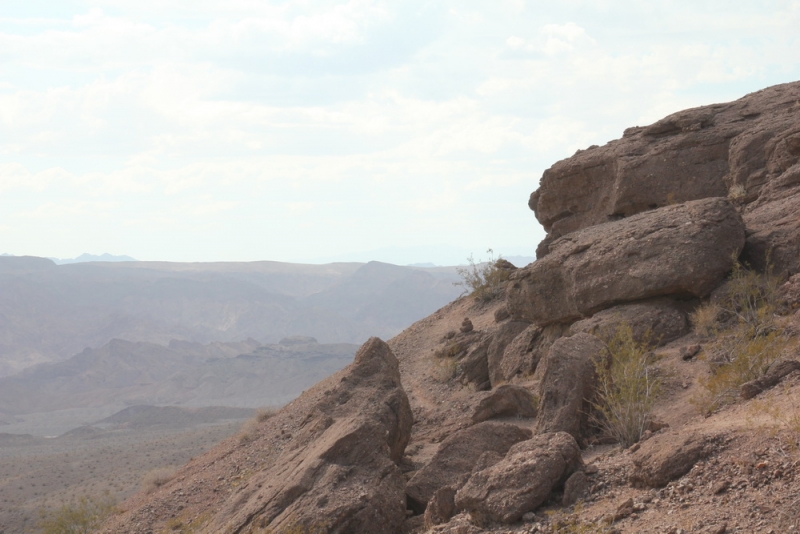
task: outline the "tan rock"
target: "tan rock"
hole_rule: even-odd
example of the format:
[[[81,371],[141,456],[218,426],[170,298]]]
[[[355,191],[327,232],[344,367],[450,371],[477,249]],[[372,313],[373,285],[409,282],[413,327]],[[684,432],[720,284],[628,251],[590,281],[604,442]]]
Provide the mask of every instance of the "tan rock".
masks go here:
[[[595,387],[595,362],[605,354],[606,348],[605,344],[595,337],[585,333],[579,333],[573,336],[557,340],[551,348],[545,361],[545,368],[540,387],[537,432],[544,433],[564,431],[580,440],[590,409]]]
[[[277,531],[294,528],[323,529],[327,532],[397,532],[406,519],[404,478],[397,465],[409,440],[413,416],[406,396],[400,384],[399,364],[386,343],[373,337],[363,345],[339,385],[308,413],[303,431],[294,437],[278,460],[253,476],[226,499],[207,530],[218,532],[239,532],[250,526]]]
[[[738,256],[745,242],[744,225],[734,206],[724,198],[712,198],[665,207],[578,231],[554,241],[550,247],[550,254],[513,274],[507,291],[508,305],[512,318],[542,325],[561,322],[572,322],[615,304],[665,295],[705,297],[721,282],[732,267],[732,257]]]
[[[582,332],[589,333],[601,339],[606,340],[612,338],[622,323],[629,325],[635,340],[641,342],[646,340],[653,346],[661,346],[688,333],[690,329],[686,314],[681,307],[669,299],[663,298],[615,306],[599,312],[589,318],[578,321],[570,326],[570,334]]]
[[[437,490],[447,485],[455,489],[460,488],[469,476],[481,455],[488,451],[504,455],[513,444],[530,438],[532,434],[530,430],[520,428],[511,424],[486,421],[462,430],[445,439],[430,462],[416,473],[409,481],[406,490],[409,498],[417,509],[424,508]]]
[[[458,510],[469,512],[472,519],[480,524],[496,521],[509,524],[518,521],[525,513],[533,511],[545,501],[552,490],[561,484],[582,464],[580,450],[573,437],[563,432],[538,435],[511,447],[503,460],[486,469],[473,473],[467,482],[456,494],[455,502]]]

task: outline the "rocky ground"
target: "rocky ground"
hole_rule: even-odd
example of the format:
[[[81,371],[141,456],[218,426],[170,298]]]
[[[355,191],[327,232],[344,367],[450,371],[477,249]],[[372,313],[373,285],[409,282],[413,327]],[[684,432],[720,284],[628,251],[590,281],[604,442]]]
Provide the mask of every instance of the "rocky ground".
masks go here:
[[[539,259],[522,270],[498,261],[495,296],[487,300],[463,297],[415,324],[385,344],[374,337],[360,349],[352,365],[316,385],[244,437],[231,439],[188,464],[157,492],[133,496],[105,526],[103,532],[460,532],[791,532],[799,528],[800,369],[797,338],[800,324],[800,82],[766,89],[735,102],[680,112],[647,127],[627,129],[622,139],[578,153],[547,170],[529,204],[549,234],[537,251]],[[641,440],[624,449],[599,430],[594,413],[602,374],[619,355],[607,347],[622,328],[636,341],[650,340],[649,369],[663,384]],[[755,369],[757,365],[762,378],[725,390],[733,393],[718,404],[703,401],[715,379],[735,361]],[[736,259],[748,262],[760,275],[734,270]],[[764,283],[770,267],[780,287]],[[736,359],[746,345],[747,359]]]

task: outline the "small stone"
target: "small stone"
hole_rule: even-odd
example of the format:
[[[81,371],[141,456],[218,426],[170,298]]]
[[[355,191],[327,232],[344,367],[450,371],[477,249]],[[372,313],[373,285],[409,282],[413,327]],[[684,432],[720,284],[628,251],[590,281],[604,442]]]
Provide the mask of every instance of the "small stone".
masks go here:
[[[522,520],[527,523],[531,523],[535,521],[536,519],[536,515],[532,512],[528,512],[524,514],[523,513]]]

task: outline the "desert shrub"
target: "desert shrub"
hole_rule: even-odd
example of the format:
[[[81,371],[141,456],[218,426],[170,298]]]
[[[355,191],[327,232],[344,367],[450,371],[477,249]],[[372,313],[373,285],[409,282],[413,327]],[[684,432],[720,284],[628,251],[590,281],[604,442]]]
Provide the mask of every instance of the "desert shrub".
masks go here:
[[[243,423],[239,433],[239,442],[243,444],[252,441],[257,437],[257,433],[261,423],[256,416],[254,416]]]
[[[621,323],[614,334],[607,342],[607,356],[596,361],[597,383],[597,397],[594,403],[593,420],[603,432],[627,447],[640,440],[650,421],[652,410],[661,387],[661,382],[654,372],[650,361],[649,335],[645,335],[642,341],[635,340],[631,326],[626,323]]]
[[[464,268],[458,267],[456,269],[462,280],[453,283],[455,285],[464,287],[465,293],[469,293],[478,300],[484,302],[491,301],[502,293],[505,281],[507,281],[510,273],[507,269],[500,268],[498,264],[502,259],[501,255],[495,258],[491,248],[486,250],[490,258],[484,262],[476,262],[471,254],[468,260],[469,266]]]
[[[789,342],[789,337],[777,322],[780,279],[772,274],[769,269],[765,274],[760,274],[743,266],[738,262],[734,262],[734,266],[723,295],[716,304],[716,324],[708,324],[703,328],[713,336],[704,349],[704,357],[710,366],[711,375],[700,382],[706,391],[692,400],[703,413],[710,414],[721,406],[735,401],[739,394],[739,387],[744,383],[763,376],[774,362],[780,359]],[[695,329],[701,323],[694,315]]]
[[[87,534],[98,529],[105,519],[114,512],[115,503],[112,497],[107,494],[101,497],[93,497],[83,496],[52,511],[43,511],[38,526],[42,534]]]
[[[431,365],[431,376],[436,382],[443,383],[449,382],[451,380],[457,375],[458,363],[454,358],[448,357],[437,357],[432,360]]]
[[[263,407],[258,409],[257,409],[255,414],[255,418],[259,423],[264,422],[276,415],[278,410],[272,407]]]
[[[148,472],[142,477],[141,488],[145,493],[150,493],[154,491],[170,481],[174,476],[177,470],[177,468],[173,466],[162,467],[156,468]]]
[[[718,319],[721,312],[720,308],[715,304],[710,302],[701,305],[690,314],[690,320],[695,332],[705,338],[715,335],[718,330]]]

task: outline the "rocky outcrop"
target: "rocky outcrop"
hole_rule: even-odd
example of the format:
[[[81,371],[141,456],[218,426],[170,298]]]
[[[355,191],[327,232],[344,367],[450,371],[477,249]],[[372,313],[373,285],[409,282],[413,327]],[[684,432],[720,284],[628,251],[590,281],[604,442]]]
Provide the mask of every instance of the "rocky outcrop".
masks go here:
[[[704,297],[714,289],[731,269],[733,259],[742,249],[745,239],[744,225],[735,207],[725,198],[712,198],[669,206],[577,231],[551,243],[549,255],[513,273],[508,290],[508,308],[513,318],[543,325],[561,322],[571,322],[616,304],[665,295]]]
[[[767,88],[730,103],[707,106],[678,112],[644,128],[628,128],[622,137],[603,146],[581,151],[572,157],[558,162],[544,173],[538,190],[531,195],[529,205],[549,235],[550,240],[584,228],[671,204],[730,194],[745,203],[754,201],[764,192],[783,188],[771,185],[795,180],[792,167],[800,161],[800,127],[797,116],[797,102],[800,98],[800,82]]]
[[[472,422],[476,424],[496,417],[513,416],[524,418],[534,418],[537,414],[538,399],[527,389],[520,386],[505,384],[490,393],[480,401],[472,416]]]
[[[530,325],[512,340],[505,348],[502,354],[493,353],[488,363],[491,383],[495,385],[510,380],[518,375],[528,376],[533,375],[541,359],[545,357],[553,343],[564,334],[568,327],[558,324],[542,327],[535,325]]]
[[[487,421],[475,425],[455,433],[443,441],[433,458],[409,480],[406,491],[413,506],[419,510],[425,507],[436,491],[447,486],[457,489],[465,482],[482,455],[488,452],[492,452],[503,455],[516,443],[530,438],[532,434],[530,430],[520,428],[514,425]]]
[[[571,435],[576,439],[581,439],[581,433],[591,408],[591,402],[594,396],[595,382],[595,362],[602,358],[606,350],[605,344],[595,337],[585,333],[580,333],[573,336],[557,340],[552,346],[545,362],[545,369],[540,386],[539,405],[539,414],[537,424],[537,432],[546,433],[563,431]]]
[[[475,522],[482,524],[495,521],[509,524],[518,521],[525,513],[533,511],[547,499],[553,489],[561,484],[582,465],[580,450],[575,440],[568,434],[561,432],[540,435],[512,446],[503,460],[485,469],[474,472],[465,485],[456,493],[455,504],[458,511],[467,511]]]
[[[570,334],[582,332],[589,333],[605,340],[609,339],[614,336],[622,323],[631,327],[634,339],[638,342],[646,342],[654,346],[661,346],[690,332],[686,313],[675,302],[668,299],[654,299],[654,300],[616,306],[599,312],[589,318],[578,321],[570,326]]]
[[[528,323],[517,321],[509,321],[501,324],[487,332],[481,333],[477,341],[472,341],[464,353],[455,357],[459,360],[456,374],[462,383],[474,385],[476,389],[480,391],[489,389],[493,383],[491,379],[491,370],[502,357],[507,346],[522,332],[528,327]],[[471,332],[458,334],[453,338],[455,343],[467,344],[469,336],[474,336],[478,332],[470,331]]]
[[[699,434],[677,434],[670,432],[653,437],[644,442],[633,458],[634,468],[630,476],[630,482],[635,486],[644,486],[656,488],[665,486],[670,482],[681,477],[690,471],[696,462],[712,454],[720,441],[718,437]]]
[[[406,518],[404,478],[397,465],[410,438],[412,415],[406,395],[401,386],[398,362],[385,342],[373,337],[360,348],[353,363],[338,385],[308,412],[304,427],[275,461],[253,476],[229,497],[209,529],[218,532],[239,532],[249,526],[277,531],[294,528],[306,530],[321,529],[327,532],[397,532]]]

